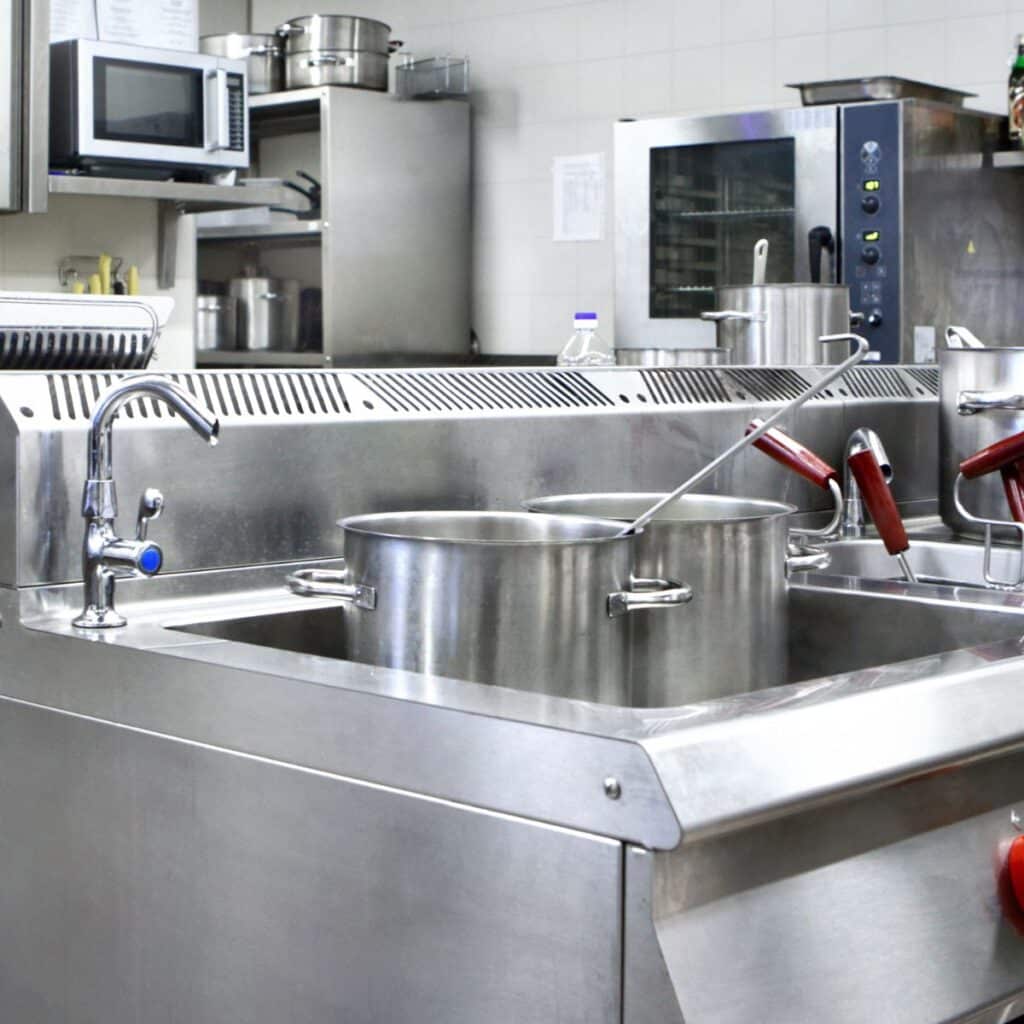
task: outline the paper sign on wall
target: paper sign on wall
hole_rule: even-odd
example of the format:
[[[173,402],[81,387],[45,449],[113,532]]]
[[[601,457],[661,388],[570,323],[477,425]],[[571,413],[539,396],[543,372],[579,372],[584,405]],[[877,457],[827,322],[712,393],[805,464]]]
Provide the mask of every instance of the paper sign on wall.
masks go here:
[[[605,173],[603,152],[555,158],[553,166],[554,228],[553,241],[601,241],[604,236],[605,204]]]
[[[95,0],[50,0],[50,42],[76,38],[97,39],[97,24]]]
[[[103,41],[196,52],[198,44],[198,25],[197,0],[96,0],[99,37]]]

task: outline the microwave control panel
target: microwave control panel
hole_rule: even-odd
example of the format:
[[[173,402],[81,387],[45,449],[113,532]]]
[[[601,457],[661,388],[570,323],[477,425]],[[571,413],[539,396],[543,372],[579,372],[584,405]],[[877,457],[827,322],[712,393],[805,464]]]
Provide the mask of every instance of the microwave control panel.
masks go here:
[[[900,137],[901,113],[899,102],[844,105],[841,109],[842,151],[841,183],[842,195],[842,280],[850,286],[851,311],[863,313],[863,324],[855,330],[869,340],[872,351],[869,357],[885,363],[900,363],[901,209]]]

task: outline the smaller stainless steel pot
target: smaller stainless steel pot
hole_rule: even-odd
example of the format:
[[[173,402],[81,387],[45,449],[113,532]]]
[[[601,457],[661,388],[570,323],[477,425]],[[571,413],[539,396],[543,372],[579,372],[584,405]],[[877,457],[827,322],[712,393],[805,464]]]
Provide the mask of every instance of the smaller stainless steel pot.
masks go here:
[[[267,277],[253,277],[234,278],[229,285],[229,294],[237,299],[238,338],[239,348],[255,351],[296,351],[299,344],[299,286],[297,281]]]
[[[630,705],[631,612],[642,609],[670,609],[691,599],[690,588],[664,580],[636,580],[633,575],[635,536],[621,534],[621,524],[591,517],[499,512],[439,511],[364,515],[344,519],[346,573],[305,570],[288,577],[289,588],[300,595],[341,598],[351,606],[338,616],[348,658],[366,663],[619,705]],[[680,615],[651,611],[642,614],[676,618]]]
[[[730,363],[730,352],[724,349],[713,348],[615,348],[616,363],[622,366],[665,367],[724,365]]]
[[[782,684],[787,678],[788,612],[786,590],[788,525],[795,506],[776,502],[703,494],[689,494],[664,507],[637,537],[636,562],[638,575],[684,577],[694,588],[693,606],[682,616],[636,618],[633,630],[632,694],[635,706],[670,707]],[[533,512],[591,516],[631,522],[663,496],[659,494],[610,492],[536,498],[524,503]],[[809,558],[802,556],[792,569],[811,568]]]
[[[227,33],[200,37],[199,52],[230,58],[247,60],[248,94],[261,94],[280,91],[283,86],[282,39],[276,34]]]
[[[356,51],[371,52],[387,55],[391,46],[390,36],[391,28],[386,23],[369,18],[341,15],[325,15],[316,14],[292,18],[277,27],[277,33],[284,41],[286,55],[308,51]]]
[[[717,347],[730,350],[733,365],[824,365],[841,363],[847,354],[835,346],[823,347],[818,340],[822,336],[846,334],[850,329],[851,319],[848,285],[786,284],[727,286],[716,289],[717,311],[702,314],[703,319],[717,321]]]
[[[232,296],[209,294],[196,296],[195,347],[197,351],[232,350],[237,348],[237,299]]]
[[[389,59],[386,53],[340,50],[313,50],[288,53],[285,59],[284,79],[286,89],[292,89],[326,85],[340,85],[386,92],[388,85]]]

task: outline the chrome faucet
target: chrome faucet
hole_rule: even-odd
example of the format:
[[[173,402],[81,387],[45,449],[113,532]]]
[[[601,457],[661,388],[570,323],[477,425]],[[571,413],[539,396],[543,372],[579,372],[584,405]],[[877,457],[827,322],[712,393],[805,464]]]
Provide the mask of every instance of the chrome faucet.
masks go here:
[[[891,483],[893,472],[891,464],[882,441],[876,432],[869,428],[858,428],[850,436],[847,442],[844,459],[844,477],[843,492],[845,496],[841,532],[841,536],[857,538],[865,535],[864,507],[859,487],[850,470],[849,460],[851,456],[866,450],[871,452],[879,466],[887,484]]]
[[[217,417],[176,384],[157,375],[142,375],[121,380],[100,398],[93,415],[88,436],[88,465],[82,503],[82,515],[87,520],[83,545],[84,609],[72,622],[75,627],[93,629],[123,626],[126,621],[114,608],[114,588],[117,577],[154,576],[160,569],[164,558],[160,546],[147,539],[149,521],[158,517],[164,508],[164,496],[155,488],[147,488],[140,499],[135,540],[125,540],[115,534],[115,524],[118,508],[112,465],[112,427],[121,407],[136,396],[146,395],[165,403],[181,416],[192,429],[211,445],[218,443],[219,423]]]

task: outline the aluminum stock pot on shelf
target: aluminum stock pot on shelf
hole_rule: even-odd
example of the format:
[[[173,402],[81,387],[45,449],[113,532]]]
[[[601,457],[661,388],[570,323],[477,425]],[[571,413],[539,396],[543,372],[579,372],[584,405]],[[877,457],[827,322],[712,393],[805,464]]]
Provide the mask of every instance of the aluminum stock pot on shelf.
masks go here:
[[[278,27],[277,32],[284,41],[285,89],[325,85],[342,85],[384,91],[388,88],[389,55],[402,44],[390,39],[390,26],[374,19],[340,15],[308,15],[291,19]]]
[[[346,571],[301,570],[288,578],[289,589],[300,595],[341,598],[350,605],[339,612],[338,628],[344,630],[346,657],[359,662],[612,704],[630,705],[631,626],[643,616],[683,619],[691,592],[684,584],[663,579],[635,579],[636,536],[622,534],[622,524],[592,517],[536,515],[520,512],[433,511],[372,514],[342,519]]]
[[[201,37],[199,43],[200,52],[235,59],[242,59],[246,61],[248,93],[252,95],[276,92],[282,88],[282,45],[280,37],[275,34],[226,33]]]

